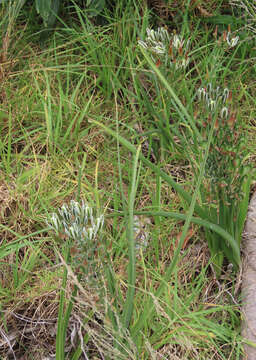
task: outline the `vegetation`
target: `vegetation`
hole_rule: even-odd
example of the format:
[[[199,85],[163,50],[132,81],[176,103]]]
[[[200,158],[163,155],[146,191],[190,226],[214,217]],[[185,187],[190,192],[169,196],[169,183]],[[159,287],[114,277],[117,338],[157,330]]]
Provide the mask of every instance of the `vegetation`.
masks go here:
[[[206,4],[202,1],[121,1],[111,2],[90,1],[87,5],[105,3],[96,14],[89,13],[83,1],[66,1],[59,12],[54,30],[38,22],[37,8],[25,1],[0,2],[2,38],[0,56],[0,205],[0,316],[0,359],[6,359],[108,359],[241,359],[244,341],[240,333],[240,289],[241,239],[250,193],[255,177],[255,122],[254,75],[255,42],[254,38],[256,10],[249,2],[215,0]]]

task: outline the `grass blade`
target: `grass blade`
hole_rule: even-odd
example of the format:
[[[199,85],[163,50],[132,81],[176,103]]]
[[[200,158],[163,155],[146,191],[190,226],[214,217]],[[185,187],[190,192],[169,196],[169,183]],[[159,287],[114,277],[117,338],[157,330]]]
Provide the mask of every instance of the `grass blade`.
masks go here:
[[[176,190],[179,195],[182,196],[185,201],[189,204],[191,203],[191,196],[177,183],[172,179],[173,178],[164,172],[165,171],[160,170],[158,166],[154,165],[151,161],[147,159],[140,153],[139,155],[139,159],[152,170],[152,171],[163,179]],[[120,135],[115,132],[101,123],[95,120],[91,120],[94,124],[104,129],[105,132],[114,137],[123,145],[130,151],[134,154],[136,154],[137,150],[137,149],[132,143],[128,141]],[[195,211],[198,215],[204,219],[208,219],[208,215],[206,211],[201,207],[197,204],[195,204]]]
[[[138,174],[137,169],[140,150],[139,146],[133,160],[132,176],[132,180],[130,192],[128,202],[128,216],[127,235],[127,239],[129,246],[129,254],[128,277],[128,285],[127,298],[124,306],[123,321],[124,326],[128,329],[131,320],[133,308],[133,302],[135,290],[135,281],[136,277],[135,270],[136,263],[135,252],[134,227],[134,207],[137,185],[137,178]]]
[[[202,137],[195,124],[193,120],[189,114],[187,110],[181,102],[164,76],[158,68],[151,59],[149,55],[147,53],[142,47],[141,50],[144,56],[151,67],[165,87],[170,94],[174,101],[177,105],[184,117],[184,119],[186,118],[191,128],[191,132],[195,138],[199,139],[201,141]]]

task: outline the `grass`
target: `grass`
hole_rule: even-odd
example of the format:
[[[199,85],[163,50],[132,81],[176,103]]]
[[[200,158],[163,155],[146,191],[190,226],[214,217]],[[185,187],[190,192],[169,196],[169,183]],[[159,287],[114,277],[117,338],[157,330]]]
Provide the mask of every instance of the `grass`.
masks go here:
[[[214,129],[214,122],[209,130],[205,151],[201,152],[191,145],[191,138],[196,143],[202,134],[194,122],[204,110],[197,100],[196,90],[209,80],[233,91],[233,108],[239,115],[247,151],[245,161],[255,167],[255,116],[253,46],[249,29],[239,30],[239,24],[231,24],[242,38],[237,49],[225,51],[214,42],[215,24],[219,24],[218,37],[229,25],[221,16],[225,4],[220,1],[205,9],[213,15],[208,23],[197,15],[202,9],[182,3],[185,19],[178,24],[165,23],[170,28],[189,36],[192,44],[190,66],[184,70],[172,72],[166,76],[138,46],[138,38],[144,36],[146,28],[160,22],[140,3],[120,2],[112,14],[105,9],[104,26],[87,20],[77,6],[73,7],[73,18],[60,21],[53,35],[42,45],[38,45],[38,33],[18,18],[18,26],[22,29],[20,37],[10,27],[7,51],[1,43],[0,128],[0,216],[1,220],[0,261],[0,357],[42,359],[56,352],[56,359],[166,359],[238,359],[242,358],[244,341],[240,334],[240,273],[230,271],[229,261],[225,260],[216,279],[216,269],[207,245],[207,227],[228,240],[236,251],[238,265],[240,255],[231,233],[213,221],[206,210],[210,206],[202,194],[202,187],[207,185],[205,170]],[[99,239],[100,246],[94,254],[97,265],[92,282],[82,272],[86,264],[78,265],[74,262],[75,246],[68,247],[66,234],[56,237],[44,221],[71,199],[79,201],[83,199],[100,214],[104,212],[105,224]],[[135,215],[139,216],[139,231],[135,230]],[[144,239],[148,240],[147,247],[140,246]]]

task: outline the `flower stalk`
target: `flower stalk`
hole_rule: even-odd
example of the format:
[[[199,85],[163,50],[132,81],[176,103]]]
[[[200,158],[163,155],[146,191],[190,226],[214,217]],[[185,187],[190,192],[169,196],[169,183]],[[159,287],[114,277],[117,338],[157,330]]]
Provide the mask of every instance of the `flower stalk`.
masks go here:
[[[244,190],[246,181],[249,181],[248,166],[246,166],[244,161],[246,154],[246,150],[242,127],[238,117],[236,111],[232,110],[232,92],[227,88],[221,89],[220,87],[214,88],[210,82],[204,87],[198,88],[198,99],[203,105],[203,111],[206,117],[199,120],[199,125],[202,129],[203,137],[202,148],[206,142],[213,119],[215,119],[214,134],[206,164],[205,171],[205,180],[202,191],[205,206],[209,209],[214,222],[230,233],[234,238],[240,248],[241,236],[245,218],[243,213],[241,213],[241,205],[248,195]],[[234,264],[234,254],[228,245],[216,234],[206,229],[206,234],[210,250],[215,262],[217,274],[219,273],[223,262],[224,255]],[[207,116],[209,121],[204,121]]]

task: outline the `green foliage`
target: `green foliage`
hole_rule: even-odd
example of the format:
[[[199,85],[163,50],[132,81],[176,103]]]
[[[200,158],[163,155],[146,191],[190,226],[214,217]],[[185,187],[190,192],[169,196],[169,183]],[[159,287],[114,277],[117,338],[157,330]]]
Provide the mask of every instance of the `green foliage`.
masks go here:
[[[93,17],[98,15],[104,8],[106,4],[105,0],[87,0],[86,3],[86,9],[87,7],[86,15],[89,17]]]
[[[43,21],[44,27],[48,28],[54,26],[58,16],[60,10],[61,2],[60,0],[34,0],[34,5],[38,14],[39,14]],[[105,5],[105,0],[86,0],[86,14],[88,17],[92,17],[96,16],[104,9]],[[0,0],[0,4],[8,3],[6,4],[11,5],[16,3],[20,3],[20,10],[25,4],[27,0]],[[70,2],[71,4],[76,3],[71,0]]]
[[[206,108],[199,108],[200,116],[196,119],[192,117],[179,99],[168,80],[178,75],[188,65],[188,61],[181,61],[177,56],[173,60],[175,41],[180,56],[184,56],[183,48],[187,51],[188,41],[175,34],[170,42],[171,37],[163,27],[156,31],[147,29],[147,37],[145,41],[139,40],[139,44],[142,52],[153,71],[149,76],[156,88],[158,111],[147,100],[147,107],[154,116],[159,119],[155,124],[159,134],[162,138],[169,156],[170,145],[187,158],[194,169],[194,173],[199,177],[199,170],[211,132],[213,133],[205,168],[205,179],[201,186],[200,195],[203,205],[201,211],[194,210],[203,220],[208,220],[220,226],[233,238],[232,243],[237,245],[235,247],[211,230],[205,229],[210,251],[215,265],[217,274],[221,273],[224,256],[238,269],[239,261],[239,250],[245,218],[244,213],[248,205],[248,194],[249,184],[251,180],[249,167],[245,163],[247,153],[246,148],[246,142],[241,124],[238,120],[232,102],[232,94],[227,87],[222,93],[219,85],[215,90],[211,83],[199,89],[199,100],[204,100]],[[222,36],[218,40],[218,44],[214,44],[212,54],[214,63],[218,63],[219,69],[227,57],[225,52],[235,47],[239,41],[239,37],[232,34],[229,28],[228,32],[224,31]],[[177,125],[170,126],[170,114],[166,114],[166,122],[163,115],[170,106],[174,106],[177,113]],[[215,65],[210,74],[210,78],[217,82],[220,76]],[[179,139],[180,146],[175,146],[174,135]],[[188,52],[185,59],[188,60],[190,53]],[[184,192],[178,191],[184,198]],[[177,67],[177,63],[183,65]]]
[[[44,26],[47,27],[54,25],[55,21],[56,21],[56,17],[58,13],[60,5],[60,0],[35,0],[35,4],[37,12],[42,18],[44,23]]]
[[[119,2],[113,17],[104,12],[109,22],[107,26],[88,26],[88,11],[81,7],[85,3],[92,7],[94,3],[80,0],[72,9],[75,21],[70,21],[61,28],[61,21],[47,48],[42,51],[27,38],[26,26],[19,24],[20,34],[11,30],[7,60],[1,64],[0,155],[3,160],[0,165],[1,238],[0,251],[0,319],[1,332],[11,339],[13,329],[28,330],[28,317],[34,319],[31,345],[28,333],[12,346],[17,358],[38,356],[40,344],[34,339],[45,337],[44,357],[55,351],[58,360],[83,358],[132,359],[179,358],[204,360],[210,357],[237,359],[241,358],[243,340],[239,334],[240,315],[233,273],[226,273],[223,266],[221,277],[216,280],[210,263],[222,265],[223,255],[232,254],[234,263],[239,266],[241,233],[247,211],[251,178],[245,175],[250,154],[255,154],[254,130],[255,106],[255,83],[249,65],[250,59],[239,57],[240,48],[231,51],[214,45],[211,30],[195,26],[195,18],[186,18],[191,46],[180,47],[183,38],[172,37],[173,50],[158,65],[146,51],[143,59],[137,45],[137,37],[151,20],[137,1]],[[61,236],[54,236],[49,228],[42,229],[46,212],[53,212],[72,199],[79,203],[83,197],[87,203],[104,206],[105,225],[101,239],[81,242],[89,234],[80,228],[81,222],[71,223],[82,210],[71,203],[72,216],[58,229]],[[208,122],[209,109],[200,104],[196,90],[210,82],[233,90],[232,112],[237,110],[237,122],[221,124],[214,115],[212,123]],[[233,211],[225,199],[225,206],[219,207],[217,185],[210,180],[216,175],[229,184],[227,194],[233,196],[242,181],[242,189],[232,203],[241,210],[236,219],[226,214]],[[136,252],[135,216],[150,218],[148,246],[141,253]],[[243,156],[244,147],[238,135],[246,136],[242,123],[252,131],[252,145],[246,144],[247,159],[238,159],[238,167],[232,172],[233,151]],[[65,207],[51,219],[58,224],[69,208]],[[213,248],[220,257],[210,259],[204,240]],[[43,10],[30,0],[25,6],[33,5],[33,14]],[[5,358],[9,348],[0,346],[0,358]],[[173,63],[166,74],[163,66],[165,60]],[[68,236],[72,232],[75,236],[70,247]],[[209,184],[211,184],[211,201],[207,202]],[[220,221],[219,208],[226,217]],[[92,220],[88,219],[87,225],[92,229]],[[211,166],[218,161],[222,168]],[[30,352],[36,346],[36,356]]]

